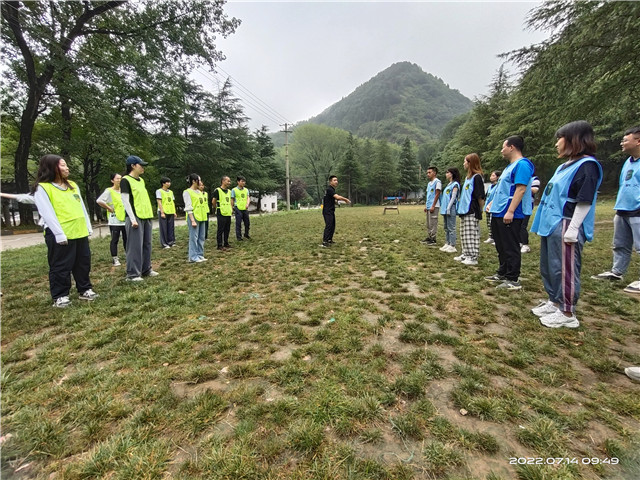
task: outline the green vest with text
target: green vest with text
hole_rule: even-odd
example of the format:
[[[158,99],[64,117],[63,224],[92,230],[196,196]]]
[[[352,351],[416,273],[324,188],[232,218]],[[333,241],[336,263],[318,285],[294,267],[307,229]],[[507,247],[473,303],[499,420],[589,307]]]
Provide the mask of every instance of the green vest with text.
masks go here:
[[[193,211],[193,215],[196,221],[201,222],[206,221],[207,207],[205,196],[199,190],[195,190],[191,188],[185,189],[189,194],[191,200]]]
[[[230,200],[230,189],[225,193],[221,188],[217,188],[218,193],[217,208],[217,212],[222,216],[231,216],[232,212]]]
[[[112,188],[110,188],[110,193],[115,215],[119,221],[124,221],[126,216],[125,211],[120,192],[116,191]]]
[[[150,219],[154,217],[152,208],[148,193],[146,189],[144,180],[142,178],[136,179],[127,174],[124,178],[126,178],[130,186],[134,202],[135,210],[135,215],[140,219]]]
[[[234,187],[233,191],[235,196],[235,206],[240,210],[246,210],[248,201],[248,188],[239,189],[238,187]]]
[[[210,213],[209,200],[208,192],[204,191],[205,192],[202,192],[205,199],[206,207],[206,213],[208,214]]]
[[[72,188],[62,190],[49,183],[38,183],[47,194],[64,233],[68,240],[83,238],[89,235],[79,190],[77,186],[74,182],[68,181]]]
[[[175,205],[173,197],[173,192],[170,190],[165,191],[164,189],[160,189],[162,206],[165,214],[175,214]]]

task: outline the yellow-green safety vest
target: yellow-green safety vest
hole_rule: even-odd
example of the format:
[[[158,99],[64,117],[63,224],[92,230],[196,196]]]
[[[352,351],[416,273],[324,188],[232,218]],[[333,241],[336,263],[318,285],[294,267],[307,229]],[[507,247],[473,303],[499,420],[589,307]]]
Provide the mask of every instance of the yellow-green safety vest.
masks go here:
[[[205,192],[202,192],[204,196],[206,205],[206,212],[207,214],[210,213],[210,209],[209,202],[208,192],[204,191]]]
[[[184,191],[188,192],[191,200],[193,211],[193,215],[196,221],[201,222],[206,221],[207,207],[205,196],[199,190],[195,190],[191,188],[189,188]]]
[[[162,207],[165,214],[175,214],[175,209],[174,196],[171,190],[165,190],[161,188],[160,190]]]
[[[89,235],[79,190],[77,186],[74,182],[68,181],[72,188],[68,188],[64,190],[59,189],[51,183],[38,183],[44,189],[48,196],[58,220],[67,239],[70,240],[87,237]]]
[[[218,192],[217,209],[222,216],[231,216],[232,212],[230,200],[231,198],[229,189],[226,193],[219,187],[217,189]]]
[[[114,209],[114,213],[116,217],[119,221],[124,221],[126,216],[125,211],[120,192],[112,188],[109,188],[112,202],[112,205]]]
[[[246,210],[248,201],[248,188],[239,189],[238,187],[234,187],[233,189],[235,197],[235,206],[240,210]]]
[[[128,175],[124,175],[130,186],[134,202],[136,216],[140,219],[150,219],[154,217],[152,206],[148,193],[146,189],[144,179],[140,178],[136,179]]]

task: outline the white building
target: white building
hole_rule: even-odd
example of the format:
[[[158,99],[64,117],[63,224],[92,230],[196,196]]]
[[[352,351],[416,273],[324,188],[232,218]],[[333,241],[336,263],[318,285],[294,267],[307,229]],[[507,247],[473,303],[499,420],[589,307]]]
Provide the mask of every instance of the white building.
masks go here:
[[[259,211],[267,213],[272,213],[278,211],[278,199],[276,193],[263,195],[260,201]],[[258,209],[258,198],[252,195],[251,200],[250,210],[254,210]],[[255,208],[251,208],[252,205]]]

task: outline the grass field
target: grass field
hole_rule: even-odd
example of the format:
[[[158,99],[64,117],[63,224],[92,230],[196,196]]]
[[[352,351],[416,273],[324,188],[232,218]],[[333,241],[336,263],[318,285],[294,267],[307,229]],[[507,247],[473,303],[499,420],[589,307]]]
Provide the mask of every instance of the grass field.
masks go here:
[[[124,267],[111,267],[107,239],[92,240],[94,289],[101,295],[94,303],[81,303],[73,292],[71,307],[60,311],[50,307],[45,246],[5,252],[2,256],[2,478],[75,479],[432,479],[640,479],[640,384],[634,384],[622,373],[625,366],[640,365],[640,299],[621,290],[637,277],[640,265],[637,253],[623,284],[601,283],[588,277],[611,267],[612,202],[599,206],[595,241],[584,249],[579,329],[546,329],[529,311],[544,295],[538,268],[539,239],[531,235],[532,252],[523,256],[523,291],[499,292],[482,277],[494,273],[498,259],[493,246],[482,244],[479,266],[466,268],[435,248],[418,243],[425,235],[423,207],[405,207],[382,216],[382,207],[338,208],[336,243],[331,249],[318,248],[324,223],[318,210],[252,217],[252,240],[234,244],[232,252],[217,253],[211,236],[205,248],[208,263],[186,264],[187,231],[177,229],[179,248],[153,251],[153,266],[161,275],[135,286],[124,281]],[[554,465],[521,464],[537,457]],[[444,237],[440,224],[439,246]]]

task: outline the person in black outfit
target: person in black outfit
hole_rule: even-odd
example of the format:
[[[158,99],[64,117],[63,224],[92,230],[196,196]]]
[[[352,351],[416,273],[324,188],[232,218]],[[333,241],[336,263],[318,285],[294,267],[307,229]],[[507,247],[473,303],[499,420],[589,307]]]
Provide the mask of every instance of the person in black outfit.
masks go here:
[[[325,226],[323,237],[322,247],[329,247],[333,242],[333,237],[335,230],[335,200],[341,200],[351,204],[350,199],[337,194],[335,189],[338,184],[338,179],[335,175],[329,176],[329,184],[327,188],[323,199],[322,210]]]

